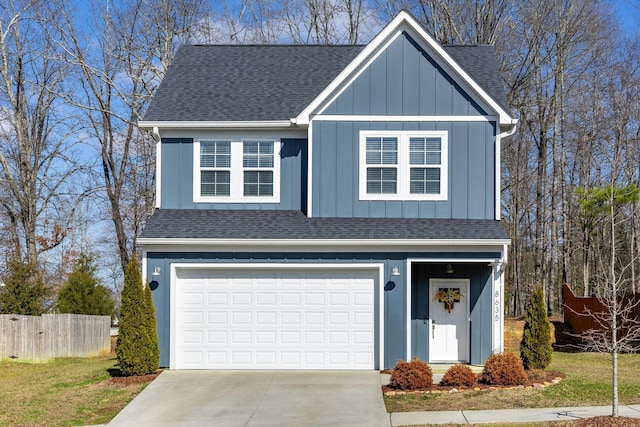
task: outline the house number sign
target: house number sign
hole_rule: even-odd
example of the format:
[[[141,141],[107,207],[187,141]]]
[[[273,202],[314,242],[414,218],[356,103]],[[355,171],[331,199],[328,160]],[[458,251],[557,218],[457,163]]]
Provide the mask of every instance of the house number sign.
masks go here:
[[[494,311],[495,321],[499,321],[500,319],[500,291],[495,291]]]

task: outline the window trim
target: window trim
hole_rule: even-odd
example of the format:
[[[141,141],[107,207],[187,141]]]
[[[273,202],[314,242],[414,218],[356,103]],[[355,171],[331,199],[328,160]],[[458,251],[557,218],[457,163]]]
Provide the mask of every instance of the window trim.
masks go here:
[[[359,200],[365,201],[376,200],[407,200],[440,201],[448,200],[448,174],[449,170],[448,157],[448,131],[402,131],[380,130],[362,130],[359,134]],[[391,137],[396,137],[398,141],[397,188],[396,194],[371,194],[367,193],[366,141],[367,137]],[[428,138],[433,136],[441,139],[441,165],[428,165],[428,167],[440,167],[440,192],[436,194],[410,194],[410,141],[411,137]]]
[[[280,159],[281,141],[276,139],[255,137],[245,138],[202,138],[194,140],[193,155],[193,203],[280,203]],[[200,168],[200,158],[201,142],[207,142],[210,141],[230,141],[231,151],[230,176],[230,196],[201,196],[201,170],[211,170],[211,168]],[[273,171],[273,196],[244,196],[244,175],[245,169],[243,165],[243,147],[245,142],[270,142],[274,144],[273,157],[273,168],[264,168],[264,170],[269,170]],[[249,170],[256,170],[256,168],[245,168]]]

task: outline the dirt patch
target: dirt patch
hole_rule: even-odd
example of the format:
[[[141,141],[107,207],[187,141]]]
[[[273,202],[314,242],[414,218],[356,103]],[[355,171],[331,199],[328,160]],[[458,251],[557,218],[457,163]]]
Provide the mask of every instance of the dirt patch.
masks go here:
[[[578,420],[573,422],[572,426],[581,427],[640,427],[640,419],[636,418],[626,417],[601,416],[592,418]]]
[[[151,374],[144,375],[138,376],[115,376],[108,380],[108,384],[112,385],[121,386],[126,386],[136,384],[140,384],[149,383],[155,379],[161,372],[161,371]]]

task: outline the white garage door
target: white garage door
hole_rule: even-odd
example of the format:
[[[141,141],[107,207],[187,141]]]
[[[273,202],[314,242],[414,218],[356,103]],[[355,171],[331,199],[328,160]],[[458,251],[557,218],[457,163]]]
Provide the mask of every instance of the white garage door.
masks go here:
[[[174,356],[176,369],[375,369],[375,298],[376,280],[374,271],[326,270],[322,271],[294,270],[245,270],[191,269],[177,269]]]

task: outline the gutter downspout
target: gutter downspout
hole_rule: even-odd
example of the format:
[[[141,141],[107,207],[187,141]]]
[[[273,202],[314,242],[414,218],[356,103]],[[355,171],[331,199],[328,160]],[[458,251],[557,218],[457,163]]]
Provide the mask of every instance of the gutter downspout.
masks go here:
[[[155,197],[155,208],[159,209],[161,205],[161,161],[162,157],[161,146],[161,138],[158,126],[153,126],[152,133],[156,140],[156,152],[155,175],[156,184],[155,187],[156,192]]]
[[[518,120],[512,120],[510,124],[511,126],[507,131],[500,133],[496,136],[496,148],[495,157],[496,161],[495,170],[495,220],[499,221],[501,218],[501,139],[510,136],[514,134],[517,128]]]

